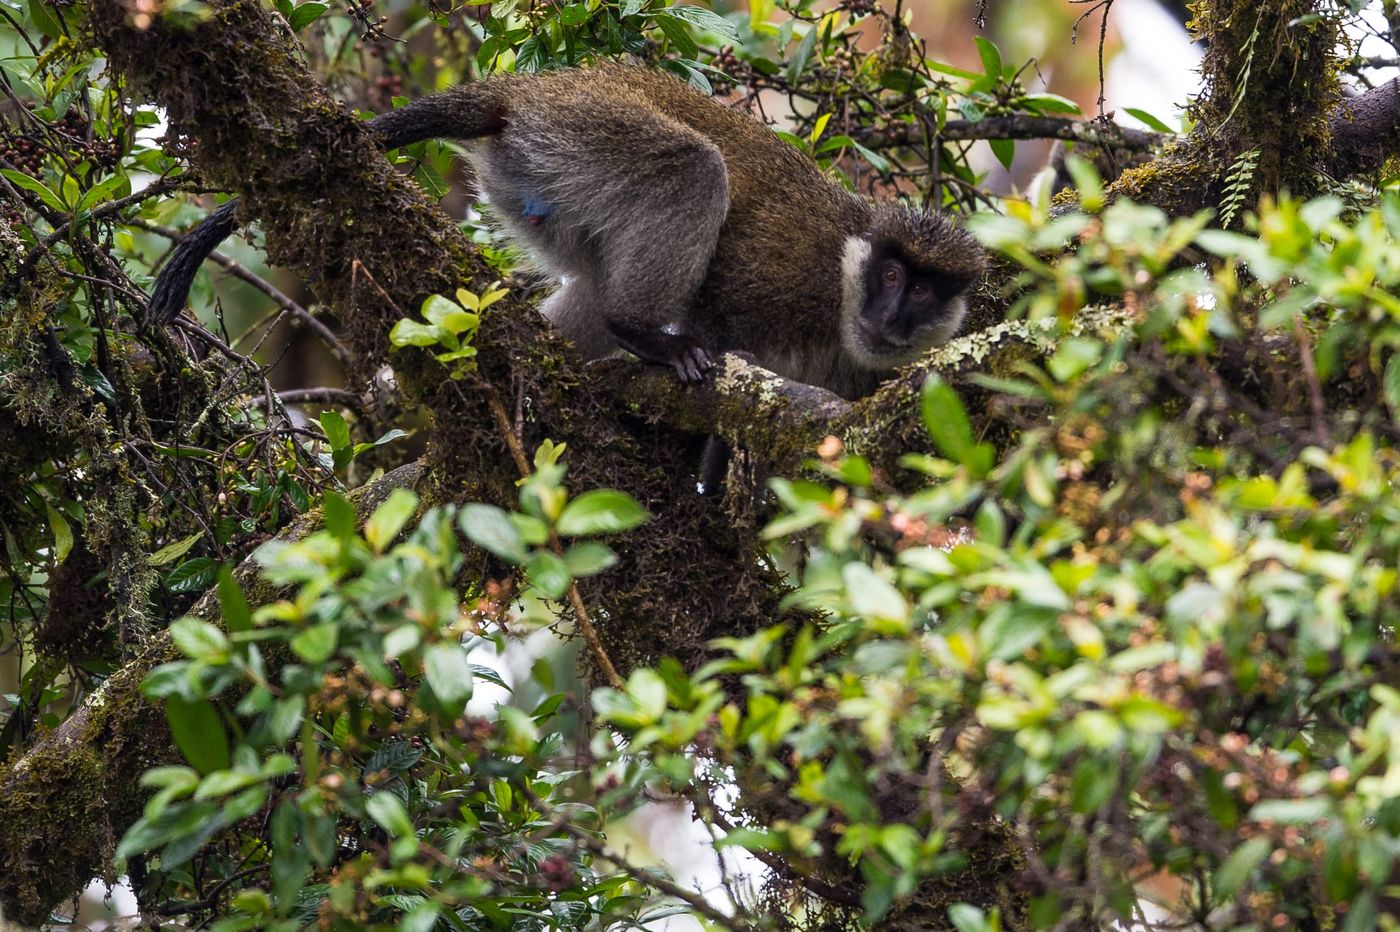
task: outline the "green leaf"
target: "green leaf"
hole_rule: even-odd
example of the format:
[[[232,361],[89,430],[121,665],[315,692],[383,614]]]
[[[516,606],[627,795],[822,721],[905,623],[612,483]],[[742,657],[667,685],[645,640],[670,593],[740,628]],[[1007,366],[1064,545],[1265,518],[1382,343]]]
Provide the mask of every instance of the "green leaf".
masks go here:
[[[424,670],[428,684],[438,699],[448,708],[459,709],[472,694],[473,686],[473,671],[464,648],[457,643],[442,642],[431,645],[424,653]]]
[[[58,40],[64,38],[64,31],[58,17],[40,0],[29,0],[28,9],[30,19],[39,30],[51,39]]]
[[[423,750],[405,740],[388,741],[375,751],[364,765],[363,774],[368,775],[383,769],[393,773],[399,773],[409,770],[423,757]]]
[[[948,917],[958,932],[996,932],[997,928],[987,917],[986,913],[981,909],[968,903],[955,903],[948,908]]]
[[[804,71],[814,49],[818,33],[816,26],[812,24],[799,44],[788,64],[786,71],[786,79],[790,85],[799,85]]]
[[[320,664],[329,659],[335,652],[339,638],[339,626],[332,622],[323,622],[304,629],[291,638],[290,647],[301,659],[311,664]]]
[[[262,780],[261,774],[239,770],[220,770],[210,774],[201,781],[193,797],[196,800],[214,799],[242,789]]]
[[[61,198],[40,181],[17,170],[5,169],[0,169],[0,175],[16,185],[38,195],[45,205],[58,212],[67,213],[68,208]]]
[[[347,540],[353,537],[355,533],[356,512],[353,506],[343,497],[333,491],[327,491],[322,502],[326,530],[338,540]]]
[[[1056,94],[1046,93],[1027,95],[1022,102],[1025,107],[1042,113],[1062,113],[1077,114],[1081,112],[1080,106],[1074,101]]]
[[[452,334],[444,328],[403,318],[396,322],[390,332],[390,343],[396,347],[411,346],[436,346],[452,339]]]
[[[203,532],[199,531],[179,541],[167,545],[158,550],[149,557],[147,562],[152,566],[162,566],[173,562],[193,547],[203,537]]]
[[[734,25],[724,18],[710,10],[693,6],[674,6],[660,12],[690,24],[701,30],[718,35],[729,41],[736,41],[740,38]]]
[[[187,761],[202,775],[228,769],[230,761],[227,737],[221,720],[213,705],[207,701],[187,702],[177,696],[168,696],[164,704],[166,714],[175,743]]]
[[[49,502],[45,501],[46,514],[54,539],[55,557],[57,562],[62,563],[71,552],[74,544],[74,537],[71,528],[62,513]],[[201,535],[196,534],[196,540]]]
[[[513,565],[517,565],[524,562],[528,554],[520,535],[507,512],[495,506],[472,503],[462,507],[458,515],[458,524],[463,534],[475,544]]]
[[[366,803],[366,811],[375,822],[395,837],[406,837],[414,834],[413,825],[401,801],[389,791],[379,791],[369,798]]]
[[[220,563],[209,557],[196,557],[181,564],[165,576],[165,585],[174,593],[196,592],[204,590],[215,580]]]
[[[377,507],[365,524],[365,536],[371,547],[377,552],[383,552],[398,535],[415,511],[419,500],[416,494],[406,489],[400,488],[394,490],[383,504]]]
[[[1390,407],[1393,413],[1400,414],[1400,352],[1391,355],[1385,366],[1383,378],[1383,391],[1386,402]]]
[[[974,444],[970,421],[955,391],[937,375],[930,375],[924,383],[921,400],[922,414],[925,425],[935,445],[944,456],[960,463],[967,463],[971,456]]]
[[[567,26],[576,27],[588,21],[591,15],[588,5],[582,2],[567,4],[560,11],[560,22]]]
[[[565,594],[572,579],[565,561],[549,550],[537,550],[530,554],[525,564],[526,573],[530,583],[546,597],[552,599],[559,599]]]
[[[1308,824],[1324,818],[1331,814],[1333,806],[1328,799],[1321,797],[1295,799],[1277,799],[1261,801],[1250,810],[1249,817],[1257,822],[1266,820],[1284,824]]]
[[[1215,874],[1214,890],[1217,902],[1222,903],[1229,899],[1240,890],[1253,871],[1272,850],[1274,846],[1272,840],[1266,837],[1257,837],[1247,841],[1231,853]]]
[[[1015,141],[1008,139],[990,139],[988,144],[994,155],[1005,168],[1010,169],[1015,153]]]
[[[322,16],[329,8],[328,4],[314,0],[309,0],[294,8],[288,18],[289,24],[294,32],[298,32]]]
[[[1176,132],[1164,122],[1147,111],[1137,108],[1125,107],[1123,111],[1139,120],[1154,131],[1170,135]]]
[[[654,722],[659,720],[665,712],[667,705],[667,690],[666,683],[656,671],[641,667],[629,676],[627,683],[627,692],[636,702],[640,712],[647,721]]]
[[[273,744],[284,745],[297,734],[304,715],[306,699],[301,695],[292,695],[277,702],[267,720],[268,738]]]
[[[985,74],[994,78],[1000,78],[1003,70],[1002,60],[998,47],[992,41],[981,36],[974,36]]]
[[[661,67],[680,77],[697,90],[707,96],[713,96],[713,88],[704,72],[698,67],[696,63],[686,59],[669,59],[661,63]]]
[[[623,492],[612,490],[592,490],[570,501],[561,514],[557,523],[557,531],[564,536],[579,536],[595,534],[610,534],[629,530],[645,522],[651,516],[631,496]]]
[[[221,565],[218,572],[218,594],[224,628],[230,632],[246,631],[252,629],[251,611],[250,606],[237,583],[230,568],[226,565]]]
[[[618,557],[607,545],[592,541],[586,541],[571,546],[564,554],[564,561],[569,574],[576,578],[587,577],[603,571],[616,564]]]
[[[842,579],[845,584],[848,603],[853,613],[867,618],[903,622],[909,618],[909,605],[899,591],[864,563],[851,562],[842,567]]]
[[[229,647],[228,640],[224,632],[212,624],[189,616],[178,618],[171,626],[169,630],[173,641],[183,654],[191,659],[210,660],[222,660],[227,654]]]
[[[333,450],[341,450],[350,446],[350,433],[348,425],[345,419],[339,412],[331,410],[321,412],[319,420],[328,442]]]
[[[1062,383],[1068,382],[1098,363],[1105,348],[1100,340],[1074,337],[1063,340],[1047,363],[1047,367],[1056,380]]]

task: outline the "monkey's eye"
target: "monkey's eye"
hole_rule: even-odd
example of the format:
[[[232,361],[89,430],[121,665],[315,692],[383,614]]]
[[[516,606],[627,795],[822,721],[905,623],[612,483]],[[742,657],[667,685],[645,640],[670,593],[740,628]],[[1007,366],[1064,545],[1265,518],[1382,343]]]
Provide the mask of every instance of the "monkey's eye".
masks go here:
[[[911,287],[909,293],[911,299],[917,302],[925,302],[931,298],[933,292],[931,287],[926,282],[918,282]]]
[[[891,286],[898,285],[901,279],[901,274],[899,268],[892,264],[886,266],[882,272],[882,280],[886,286]]]

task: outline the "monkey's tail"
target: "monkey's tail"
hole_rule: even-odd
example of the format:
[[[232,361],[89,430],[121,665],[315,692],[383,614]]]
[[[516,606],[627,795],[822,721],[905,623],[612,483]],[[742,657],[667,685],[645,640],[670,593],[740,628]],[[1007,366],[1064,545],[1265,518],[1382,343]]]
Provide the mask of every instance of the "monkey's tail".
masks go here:
[[[180,241],[157,277],[147,309],[147,321],[156,326],[165,325],[176,316],[184,305],[196,274],[203,263],[225,238],[231,235],[236,226],[235,215],[239,200],[235,198],[226,202],[215,210]]]
[[[381,137],[387,150],[431,139],[447,138],[465,140],[499,133],[506,123],[506,98],[501,89],[499,80],[483,79],[414,100],[404,106],[380,115],[370,121],[370,125]]]
[[[375,117],[369,125],[380,137],[385,148],[392,149],[435,138],[469,139],[496,133],[506,124],[505,98],[495,81],[489,79],[464,85],[418,99],[400,108]],[[214,211],[179,242],[157,278],[147,308],[147,321],[158,326],[166,324],[178,314],[184,305],[199,269],[209,256],[234,230],[238,199],[232,199]]]
[[[718,435],[712,434],[707,437],[703,450],[698,491],[701,496],[710,497],[720,494],[723,489],[727,475],[731,452],[729,444]]]

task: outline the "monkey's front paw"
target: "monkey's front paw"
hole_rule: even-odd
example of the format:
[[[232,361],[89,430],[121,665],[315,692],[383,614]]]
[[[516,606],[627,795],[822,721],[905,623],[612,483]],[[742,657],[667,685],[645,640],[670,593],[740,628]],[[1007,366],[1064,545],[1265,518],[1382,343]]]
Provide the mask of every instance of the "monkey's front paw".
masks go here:
[[[706,349],[698,345],[694,345],[683,350],[671,359],[671,364],[681,381],[687,383],[695,383],[703,380],[705,374],[715,367],[716,363]]]

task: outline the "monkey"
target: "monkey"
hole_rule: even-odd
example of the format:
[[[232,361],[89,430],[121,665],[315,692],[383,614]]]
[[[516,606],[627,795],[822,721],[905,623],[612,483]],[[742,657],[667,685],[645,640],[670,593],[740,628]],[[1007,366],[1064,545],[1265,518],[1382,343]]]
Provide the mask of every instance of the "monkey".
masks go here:
[[[893,372],[954,335],[964,317],[968,290],[984,271],[984,254],[973,238],[943,214],[898,202],[870,203],[824,175],[809,158],[762,125],[668,75],[633,66],[607,64],[589,68],[490,77],[423,97],[373,119],[370,126],[387,149],[438,137],[464,140],[492,215],[540,269],[560,283],[540,309],[588,360],[623,349],[650,363],[670,366],[685,383],[702,380],[724,350],[744,351],[775,373],[854,399],[869,393]],[[182,307],[199,264],[234,227],[237,201],[229,201],[180,242],[156,283],[147,311],[151,321],[166,322]]]

